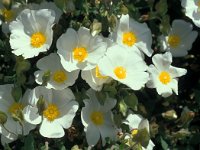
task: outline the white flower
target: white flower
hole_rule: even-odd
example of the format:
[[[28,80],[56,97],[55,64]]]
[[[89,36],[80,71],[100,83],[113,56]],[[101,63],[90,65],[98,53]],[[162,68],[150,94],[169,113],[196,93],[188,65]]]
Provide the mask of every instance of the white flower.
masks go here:
[[[3,20],[0,19],[0,26],[2,22],[2,31],[6,34],[8,34],[10,32],[9,27],[10,22],[16,19],[17,16],[22,9],[21,5],[19,3],[15,3],[15,2],[12,4],[10,9],[8,9],[2,5],[2,1],[0,1],[0,16],[2,16]]]
[[[87,142],[89,146],[93,146],[96,145],[100,138],[100,136],[102,140],[102,144],[105,145],[105,138],[108,137],[113,140],[115,140],[116,136],[116,131],[112,118],[112,114],[111,110],[116,104],[116,100],[114,99],[107,98],[105,101],[104,105],[101,105],[98,101],[93,90],[88,90],[87,93],[89,97],[89,99],[85,100],[84,99],[85,107],[82,108],[81,115],[81,119],[84,126],[85,127],[84,130],[86,132],[86,136]]]
[[[24,117],[26,121],[31,123],[34,124],[38,124],[42,121],[39,131],[42,136],[50,138],[59,138],[64,136],[64,128],[66,129],[70,127],[75,116],[75,114],[78,109],[78,103],[74,100],[75,98],[71,90],[67,88],[62,90],[55,90],[47,89],[44,87],[40,86],[33,89],[33,90],[28,101],[30,105],[26,107],[25,108],[23,112],[24,112]],[[40,110],[39,108],[43,109],[45,110]]]
[[[163,36],[160,37],[162,44],[161,46],[163,50],[170,51],[174,57],[181,57],[187,55],[189,49],[190,50],[192,47],[192,45],[195,40],[196,39],[198,34],[196,31],[192,31],[193,27],[194,26],[190,23],[183,20],[174,20],[172,23],[172,27],[167,37]]]
[[[182,7],[186,8],[185,9],[185,13],[187,17],[188,16],[191,20],[192,18],[192,20],[196,26],[200,27],[200,18],[199,20],[200,16],[200,0],[182,0],[181,3]]]
[[[50,9],[54,11],[53,14],[52,14],[53,16],[55,11],[55,21],[57,24],[59,20],[61,15],[62,15],[62,13],[61,9],[60,9],[56,6],[54,2],[50,2],[44,1],[39,4],[33,3],[32,3],[28,6],[26,7],[30,7],[28,8],[36,10],[43,9]]]
[[[146,55],[150,57],[152,55],[153,51],[151,48],[152,42],[152,37],[151,32],[146,23],[140,23],[129,17],[129,15],[122,15],[118,24],[116,31],[116,33],[113,33],[113,35],[114,41],[130,50],[135,49],[135,46],[140,50],[144,52]]]
[[[104,83],[109,83],[112,79],[110,77],[101,75],[101,74],[99,70],[99,66],[97,66],[93,69],[88,71],[82,71],[81,74],[82,78],[89,84],[91,88],[97,91],[101,91],[102,88]]]
[[[90,33],[89,29],[82,27],[80,27],[77,33],[74,29],[70,28],[58,39],[57,44],[58,53],[61,59],[61,63],[66,70],[68,71],[79,70],[77,69],[85,70],[89,70],[95,68],[99,60],[104,54],[106,50],[106,43],[104,42],[102,37],[97,35],[93,37]]]
[[[124,48],[118,45],[114,45],[114,46],[109,47],[107,51],[105,56],[102,58],[98,64],[100,71],[101,75],[109,76],[118,81],[128,86],[134,90],[138,90],[142,88],[148,80],[149,76],[147,72],[144,72],[147,70],[147,66],[143,59],[143,56],[141,52],[135,47],[133,47],[132,51],[125,51]]]
[[[187,71],[186,69],[179,68],[171,66],[172,60],[172,56],[170,52],[166,52],[165,54],[157,54],[152,57],[152,60],[154,65],[150,65],[148,71],[150,74],[150,80],[147,84],[147,87],[152,88],[156,88],[157,91],[159,95],[162,95],[163,97],[167,97],[171,95],[173,90],[178,96],[178,81],[177,77],[179,77],[185,75]]]
[[[12,88],[15,87],[11,84],[7,84],[5,85],[0,85],[0,111],[5,113],[7,116],[7,121],[4,125],[0,125],[0,133],[2,134],[1,139],[2,144],[9,143],[17,139],[19,134],[22,135],[28,135],[30,130],[34,129],[35,127],[35,126],[30,124],[23,120],[23,113],[22,113],[23,109],[27,104],[26,100],[27,100],[30,90],[27,90],[22,99],[19,100],[19,102],[15,102],[11,94]],[[20,118],[22,122],[23,128],[18,121],[14,121],[13,117],[11,116],[16,116]],[[22,117],[21,115],[22,114]]]
[[[50,47],[52,43],[53,36],[53,32],[52,27],[54,24],[55,19],[55,15],[53,11],[51,10],[46,9],[36,10],[24,9],[19,15],[16,19],[16,21],[11,22],[9,27],[11,32],[10,39],[10,44],[14,54],[18,56],[21,55],[26,59],[26,58],[30,58],[36,56],[41,52],[43,52],[47,51]]]
[[[148,120],[143,118],[142,116],[134,114],[129,114],[125,121],[123,123],[127,124],[128,125],[131,132],[131,136],[127,136],[124,138],[128,139],[137,135],[139,130],[144,129],[146,129],[149,134],[149,124]],[[155,145],[154,144],[151,140],[149,140],[148,145],[146,147],[142,147],[143,150],[152,150]]]
[[[36,78],[36,82],[41,85],[43,81],[42,78],[45,73],[49,71],[50,75],[50,79],[47,83],[46,88],[50,89],[52,88],[57,90],[61,90],[69,86],[72,86],[75,82],[78,77],[79,71],[77,71],[67,72],[62,66],[60,62],[60,57],[56,54],[58,53],[51,53],[51,54],[45,57],[44,57],[37,62],[37,66],[40,70],[35,72],[34,74]]]

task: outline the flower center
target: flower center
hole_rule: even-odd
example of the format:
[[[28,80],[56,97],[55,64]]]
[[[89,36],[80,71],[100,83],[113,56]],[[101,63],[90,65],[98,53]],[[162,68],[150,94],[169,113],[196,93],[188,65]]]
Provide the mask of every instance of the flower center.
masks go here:
[[[170,74],[168,72],[164,71],[162,71],[159,75],[159,79],[161,83],[162,81],[162,84],[168,84],[171,80]]]
[[[54,72],[53,75],[53,80],[58,83],[60,84],[64,83],[67,79],[67,77],[66,73],[62,70],[58,70]]]
[[[40,32],[35,32],[37,33],[32,34],[31,39],[31,43],[32,47],[37,48],[38,48],[44,45],[46,41],[46,38],[44,34]]]
[[[123,41],[122,39],[123,44],[128,46],[132,46],[136,43],[137,39],[136,35],[132,32],[126,32],[124,33],[123,34]]]
[[[24,106],[20,103],[15,102],[9,107],[8,112],[12,114],[17,114],[18,112],[23,110]]]
[[[124,67],[120,66],[118,68],[117,66],[114,70],[114,72],[117,77],[117,78],[121,79],[125,79],[126,77],[126,69]]]
[[[57,105],[53,104],[49,104],[48,106],[43,112],[44,117],[48,119],[47,120],[51,122],[52,121],[53,121],[59,117],[60,113],[59,109],[58,109]]]
[[[2,12],[2,14],[6,22],[11,22],[13,20],[14,16],[14,12],[11,10],[3,9]]]
[[[74,48],[73,53],[73,55],[74,59],[78,61],[79,62],[83,62],[86,58],[88,55],[86,48],[82,47],[76,47],[78,48]]]
[[[180,37],[177,35],[169,35],[168,40],[168,44],[169,42],[170,47],[175,48],[180,44]]]
[[[90,118],[95,125],[102,125],[104,122],[104,118],[103,113],[98,111],[95,111],[91,113]]]
[[[99,68],[97,65],[95,69],[96,77],[100,79],[104,79],[108,78],[108,76],[104,76],[100,73]]]
[[[131,132],[131,134],[133,137],[138,134],[138,129],[133,129]]]

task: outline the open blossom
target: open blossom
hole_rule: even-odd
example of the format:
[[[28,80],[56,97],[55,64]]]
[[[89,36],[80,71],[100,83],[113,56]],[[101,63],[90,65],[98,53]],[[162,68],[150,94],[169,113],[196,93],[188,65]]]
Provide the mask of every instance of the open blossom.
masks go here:
[[[2,1],[0,1],[0,25],[2,24],[2,31],[6,34],[10,32],[9,27],[10,22],[11,22],[16,19],[17,15],[19,14],[22,9],[21,5],[19,3],[13,2],[12,3],[11,8],[9,9],[3,6]],[[2,17],[2,21],[1,19]]]
[[[35,128],[35,126],[27,122],[23,119],[23,114],[22,112],[24,108],[27,104],[26,100],[27,100],[30,90],[27,90],[22,99],[21,99],[17,102],[15,102],[11,94],[12,88],[15,87],[11,84],[8,84],[4,85],[0,85],[0,111],[5,113],[7,117],[7,120],[5,124],[3,125],[0,124],[0,134],[2,134],[1,137],[1,142],[4,146],[5,143],[9,143],[17,139],[18,137],[18,135],[23,135],[21,134],[28,135],[31,130]],[[14,116],[20,118],[23,128],[20,124],[19,121],[14,120],[13,117]]]
[[[200,27],[200,18],[199,20],[200,16],[200,0],[181,0],[181,4],[184,9],[185,7],[185,12],[186,16],[188,16],[191,20],[192,18],[192,20],[196,26]]]
[[[23,111],[25,120],[28,122],[32,124],[37,124],[41,123],[41,125],[39,131],[42,136],[50,138],[58,138],[63,137],[65,133],[63,128],[67,129],[71,126],[73,119],[75,116],[76,112],[78,109],[78,104],[75,100],[74,94],[73,94],[71,90],[67,88],[62,90],[57,90],[47,89],[44,87],[40,86],[33,89],[33,90],[29,97],[28,101],[30,105],[26,106]]]
[[[17,20],[11,22],[9,27],[11,32],[10,39],[10,44],[12,49],[14,50],[11,52],[18,56],[21,55],[26,59],[27,58],[31,58],[38,55],[40,52],[44,52],[48,50],[50,47],[52,43],[53,36],[53,32],[52,28],[54,24],[55,18],[55,14],[53,10],[45,9],[36,10],[24,9],[19,15],[16,19]]]
[[[192,45],[195,40],[196,39],[198,34],[196,31],[192,31],[193,27],[194,26],[190,23],[183,20],[174,20],[172,23],[172,27],[168,35],[169,36],[161,36],[160,39],[162,44],[161,45],[162,49],[166,51],[170,51],[174,57],[179,57],[187,55],[188,51],[192,48]]]
[[[42,58],[37,62],[37,66],[40,70],[35,72],[34,74],[36,78],[36,82],[39,84],[42,84],[43,81],[42,78],[45,73],[49,74],[50,78],[48,82],[47,83],[46,88],[50,89],[52,88],[57,90],[61,90],[69,86],[72,86],[75,82],[78,77],[79,71],[75,71],[69,72],[65,70],[62,66],[60,62],[60,58],[57,53],[51,53],[51,54],[47,56]]]
[[[153,51],[151,48],[152,42],[152,37],[151,32],[146,23],[140,23],[136,21],[127,15],[122,15],[117,26],[115,33],[113,33],[113,37],[115,43],[116,42],[122,46],[125,47],[130,50],[135,49],[135,47],[136,47],[150,57],[152,55]]]
[[[88,29],[84,27],[80,27],[77,33],[74,29],[70,28],[58,39],[57,44],[58,53],[61,59],[61,63],[63,66],[67,71],[80,70],[90,70],[96,67],[97,64],[99,60],[104,54],[105,53],[107,44],[103,41],[103,37],[97,35],[93,37],[90,33],[89,29]]]
[[[116,105],[116,100],[114,99],[107,98],[105,101],[104,105],[101,105],[98,101],[95,95],[95,91],[94,91],[90,89],[87,92],[89,99],[84,100],[85,107],[82,108],[81,115],[81,119],[84,126],[85,127],[84,130],[86,134],[86,136],[87,142],[89,146],[93,146],[96,145],[100,138],[101,136],[102,144],[103,145],[105,145],[106,141],[106,137],[108,137],[113,140],[117,139],[116,138],[116,129],[113,122],[111,109]]]
[[[45,1],[43,1],[39,4],[34,3],[30,3],[30,5],[26,6],[29,8],[34,10],[47,9],[54,10],[52,12],[54,13],[55,11],[55,21],[57,24],[59,20],[61,15],[62,15],[62,13],[61,9],[60,9],[56,6],[54,2],[48,2],[44,0]],[[54,15],[53,13],[52,15]]]
[[[104,83],[108,83],[113,79],[107,76],[102,75],[99,70],[99,66],[96,66],[94,69],[86,71],[82,71],[81,74],[82,78],[89,84],[91,88],[97,91],[100,91],[102,88]]]
[[[131,134],[132,135],[129,135],[125,136],[125,139],[134,138],[136,138],[138,133],[139,133],[141,129],[146,129],[147,133],[145,134],[149,134],[145,136],[149,136],[150,132],[149,131],[149,124],[148,120],[143,118],[142,116],[135,114],[129,114],[125,121],[123,123],[127,124],[129,127]],[[146,146],[142,145],[142,150],[153,150],[154,145],[155,146],[153,142],[150,139],[148,143]]]
[[[119,45],[116,45],[109,47],[105,55],[100,61],[98,64],[100,71],[101,74],[105,76],[109,76],[118,81],[126,85],[132,89],[137,90],[141,89],[145,85],[149,78],[149,74],[146,72],[147,68],[147,66],[143,59],[143,56],[141,52],[135,47],[130,51],[125,51],[123,47]]]
[[[148,69],[148,71],[150,74],[150,79],[147,85],[150,88],[156,88],[157,91],[159,95],[162,95],[163,97],[167,97],[171,95],[173,90],[178,96],[178,77],[180,77],[186,74],[187,70],[185,69],[175,67],[171,66],[172,60],[172,56],[170,52],[166,52],[165,54],[157,54],[152,57],[152,60],[154,65],[150,65]]]

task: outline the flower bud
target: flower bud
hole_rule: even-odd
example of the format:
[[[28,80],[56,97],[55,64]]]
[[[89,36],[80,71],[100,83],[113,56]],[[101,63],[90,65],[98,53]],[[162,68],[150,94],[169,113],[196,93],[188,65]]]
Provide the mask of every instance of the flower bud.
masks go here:
[[[111,29],[112,32],[115,28],[117,24],[117,18],[113,13],[112,15],[108,17],[109,25]]]
[[[195,115],[195,113],[187,108],[188,107],[184,107],[184,108],[181,114],[180,121],[183,125],[188,125],[193,119]]]
[[[90,28],[91,30],[91,34],[94,36],[101,32],[102,28],[102,23],[97,21],[96,19],[95,19],[92,24]]]
[[[163,113],[162,112],[162,117],[169,120],[177,119],[177,115],[175,110],[169,110],[167,111]]]
[[[2,4],[7,8],[9,8],[11,5],[12,4],[12,0],[2,0]]]
[[[4,112],[0,111],[0,124],[2,125],[6,123],[7,121],[7,116]]]
[[[121,13],[125,15],[128,14],[128,8],[124,5],[122,5],[120,9],[121,9]]]

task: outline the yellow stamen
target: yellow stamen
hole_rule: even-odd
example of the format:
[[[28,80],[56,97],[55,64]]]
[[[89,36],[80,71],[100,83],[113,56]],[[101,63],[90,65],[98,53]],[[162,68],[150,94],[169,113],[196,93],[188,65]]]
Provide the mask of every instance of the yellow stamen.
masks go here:
[[[98,111],[95,111],[91,113],[90,118],[93,123],[98,126],[98,125],[102,125],[104,122],[104,118],[103,113]]]
[[[47,120],[51,122],[52,121],[53,121],[59,117],[60,113],[59,109],[58,109],[57,105],[53,104],[49,104],[48,106],[43,112],[44,117],[48,119]]]
[[[169,35],[168,40],[168,44],[169,42],[170,47],[175,48],[178,46],[179,46],[181,40],[179,36],[177,35]]]
[[[87,58],[88,54],[86,48],[82,47],[76,47],[78,48],[74,48],[73,53],[73,58],[79,62],[82,62]]]
[[[97,65],[95,69],[96,77],[100,79],[104,79],[108,78],[108,76],[104,76],[100,73],[99,68]]]
[[[46,38],[44,34],[40,32],[35,32],[37,33],[32,34],[31,39],[31,46],[35,48],[39,48],[45,44],[46,40]]]
[[[124,34],[123,32],[123,37],[122,41],[124,45],[131,46],[132,46],[136,43],[137,39],[136,35],[132,32],[125,32]]]
[[[121,79],[125,79],[126,77],[126,69],[124,67],[120,66],[118,68],[117,66],[114,70],[114,72],[117,78]]]
[[[66,73],[62,70],[58,70],[54,72],[53,75],[53,80],[58,83],[60,84],[64,83],[67,79],[67,77]]]
[[[20,111],[22,111],[24,107],[23,104],[15,102],[9,107],[8,112],[12,114],[16,114]]]
[[[3,9],[2,12],[2,14],[6,22],[11,22],[13,20],[14,16],[14,12],[11,10]]]
[[[161,83],[166,85],[167,84],[171,81],[171,77],[169,73],[165,71],[162,71],[159,75],[159,79]]]
[[[136,136],[138,132],[138,129],[134,129],[131,131],[131,134],[134,138],[135,134]]]

